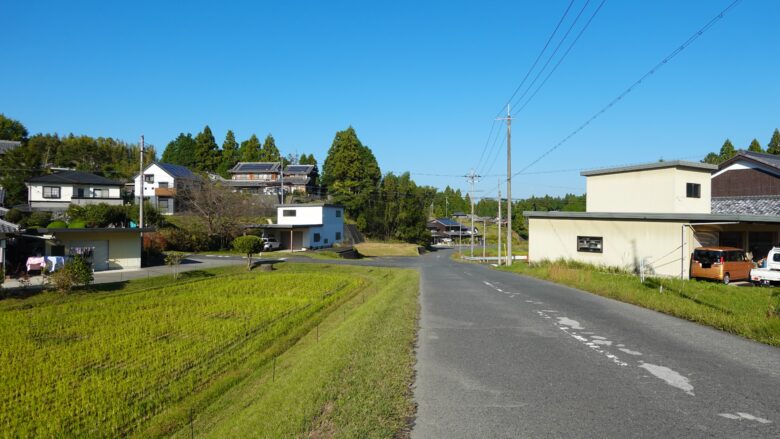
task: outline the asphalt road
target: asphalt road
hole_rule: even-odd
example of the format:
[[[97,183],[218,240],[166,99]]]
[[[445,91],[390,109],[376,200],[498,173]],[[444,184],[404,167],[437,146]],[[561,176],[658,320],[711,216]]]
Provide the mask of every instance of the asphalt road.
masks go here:
[[[780,437],[780,349],[759,344],[706,327],[555,284],[449,260],[450,251],[438,251],[406,263],[419,266],[422,274],[421,313],[414,395],[418,408],[412,438],[573,437],[601,438],[612,437]]]

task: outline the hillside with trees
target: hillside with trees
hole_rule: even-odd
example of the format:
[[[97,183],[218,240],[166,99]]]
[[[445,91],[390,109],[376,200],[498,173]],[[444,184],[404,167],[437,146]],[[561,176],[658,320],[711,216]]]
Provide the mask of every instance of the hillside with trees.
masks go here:
[[[727,138],[718,152],[709,152],[702,160],[702,162],[717,165],[730,159],[736,155],[737,151],[730,139]],[[780,131],[776,128],[771,136],[766,149],[763,148],[758,140],[755,137],[745,149],[748,151],[780,155]]]

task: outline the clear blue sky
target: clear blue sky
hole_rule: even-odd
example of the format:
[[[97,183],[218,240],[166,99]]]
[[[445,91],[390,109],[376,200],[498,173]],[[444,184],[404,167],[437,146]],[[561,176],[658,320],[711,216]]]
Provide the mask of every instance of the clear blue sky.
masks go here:
[[[417,183],[467,188],[463,175],[473,167],[486,176],[477,186],[483,196],[495,195],[496,179],[507,168],[503,148],[495,159],[480,160],[494,117],[517,87],[563,13],[570,0],[530,1],[343,2],[299,1],[267,2],[50,2],[2,0],[4,65],[0,71],[0,112],[23,122],[32,133],[49,132],[110,136],[135,143],[142,132],[159,152],[181,132],[197,133],[208,123],[220,144],[229,128],[241,139],[272,133],[282,152],[314,153],[321,164],[336,132],[352,125],[365,145],[371,146],[384,173],[410,171]],[[528,171],[576,170],[676,158],[697,160],[720,147],[726,136],[743,149],[756,136],[765,147],[773,129],[780,126],[779,0],[744,0],[713,28],[604,115]],[[553,76],[513,123],[513,168],[518,171],[576,128],[728,5],[732,0],[660,1],[608,0]],[[513,197],[584,192],[584,178],[576,171],[527,175],[513,179]],[[572,39],[601,1],[591,0],[568,41]],[[576,0],[559,36],[587,1]]]

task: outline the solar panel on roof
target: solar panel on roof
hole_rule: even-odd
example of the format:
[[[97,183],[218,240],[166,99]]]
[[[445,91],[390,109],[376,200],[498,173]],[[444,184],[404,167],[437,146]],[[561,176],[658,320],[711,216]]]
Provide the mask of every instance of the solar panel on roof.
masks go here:
[[[453,220],[445,218],[439,218],[438,220],[442,225],[449,226],[458,226],[461,224]]]
[[[278,164],[272,163],[244,163],[239,165],[239,170],[252,172],[269,171],[273,170]]]
[[[291,165],[286,168],[287,173],[288,172],[306,172],[310,169],[310,165]]]

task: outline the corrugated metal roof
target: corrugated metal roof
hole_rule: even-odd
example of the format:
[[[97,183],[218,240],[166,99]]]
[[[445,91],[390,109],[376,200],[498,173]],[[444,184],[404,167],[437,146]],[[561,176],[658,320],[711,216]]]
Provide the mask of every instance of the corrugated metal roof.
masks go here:
[[[772,154],[762,153],[740,150],[733,158],[728,160],[719,166],[721,170],[741,158],[747,158],[771,167],[778,169],[780,169],[780,157]]]

